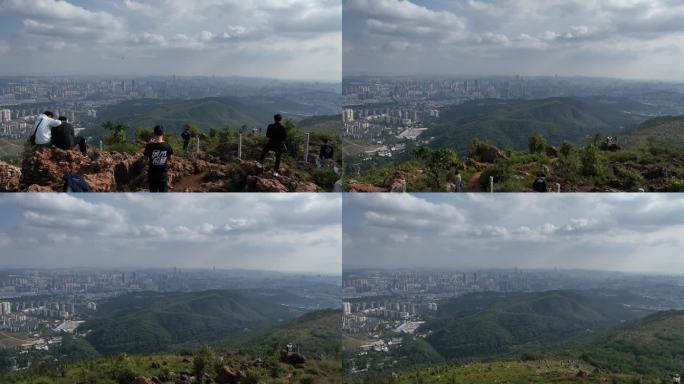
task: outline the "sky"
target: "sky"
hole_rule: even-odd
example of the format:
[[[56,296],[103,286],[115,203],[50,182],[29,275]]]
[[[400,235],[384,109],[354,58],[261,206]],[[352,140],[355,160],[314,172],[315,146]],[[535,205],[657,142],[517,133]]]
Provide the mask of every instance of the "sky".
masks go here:
[[[345,74],[438,75],[473,75],[580,76],[684,81],[684,4],[681,0],[343,0],[343,66]]]
[[[342,30],[342,10],[340,0],[76,0],[0,0],[0,73],[5,74],[30,75],[162,75],[244,76],[268,78],[340,82],[341,78]]]
[[[445,194],[389,194],[344,195],[343,238],[343,268],[430,268],[477,269],[500,268],[549,269],[554,268],[649,273],[684,274],[684,195],[678,194]]]
[[[341,275],[341,196],[326,194],[292,194],[280,195],[258,194],[178,194],[160,195],[122,194],[88,195],[44,194],[3,194],[0,198],[0,267],[53,267],[154,268],[159,267],[241,269],[333,274]]]

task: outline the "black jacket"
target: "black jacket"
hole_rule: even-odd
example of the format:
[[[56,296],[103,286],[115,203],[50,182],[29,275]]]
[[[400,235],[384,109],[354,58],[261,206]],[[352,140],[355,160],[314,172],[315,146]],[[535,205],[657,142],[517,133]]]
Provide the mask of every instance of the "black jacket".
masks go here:
[[[283,143],[287,137],[287,133],[285,127],[279,123],[275,123],[268,126],[266,135],[271,143]]]
[[[63,123],[59,126],[51,128],[52,141],[50,142],[56,147],[62,149],[67,150],[71,148],[75,145],[75,133],[73,125],[69,123]]]
[[[322,159],[332,159],[333,157],[334,151],[333,147],[329,144],[325,144],[321,146],[319,156]]]
[[[182,132],[181,136],[184,141],[190,141],[191,137],[191,135],[189,131],[186,130]]]

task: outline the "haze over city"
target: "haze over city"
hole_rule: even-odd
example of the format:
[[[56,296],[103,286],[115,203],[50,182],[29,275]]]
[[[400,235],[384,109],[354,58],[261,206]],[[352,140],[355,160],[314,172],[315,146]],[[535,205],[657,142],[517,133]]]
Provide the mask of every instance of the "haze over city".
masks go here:
[[[602,1],[554,0],[344,0],[343,17],[344,74],[437,75],[516,75],[613,77],[635,79],[684,80],[684,72],[679,64],[684,58],[684,28],[680,21],[684,11],[684,5],[677,1],[667,0]]]
[[[78,268],[155,268],[242,269],[334,274],[339,276],[341,268],[341,200],[337,196],[309,195],[268,196],[252,194],[229,196],[224,194],[149,196],[126,194],[100,196],[40,195],[8,195],[0,198],[0,209],[3,213],[0,223],[0,267]]]
[[[470,268],[577,269],[649,273],[684,274],[684,263],[681,259],[684,199],[675,195],[516,195],[456,195],[403,195],[344,196],[343,253],[345,270],[360,267],[390,269],[394,268],[447,269]]]
[[[341,70],[341,4],[335,0],[251,0],[247,1],[225,0],[162,0],[146,1],[126,0],[106,2],[87,0],[1,0],[0,5],[0,67],[3,75],[162,75],[241,76],[339,82]]]

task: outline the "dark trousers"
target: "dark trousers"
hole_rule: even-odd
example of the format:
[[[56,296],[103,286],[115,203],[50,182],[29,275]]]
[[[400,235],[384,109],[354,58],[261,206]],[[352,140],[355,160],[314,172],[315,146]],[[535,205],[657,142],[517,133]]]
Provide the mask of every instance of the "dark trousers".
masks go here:
[[[155,193],[159,192],[160,193],[168,192],[167,175],[166,174],[162,175],[148,175],[149,191]]]
[[[186,151],[187,151],[190,141],[188,140],[184,140],[183,145],[183,150]]]
[[[84,156],[87,154],[87,147],[85,138],[81,137],[76,137],[76,142],[79,148],[79,149]]]
[[[263,163],[266,156],[270,151],[274,151],[276,157],[274,169],[275,173],[279,171],[283,150],[283,144],[281,143],[268,142],[263,149],[259,162]]]

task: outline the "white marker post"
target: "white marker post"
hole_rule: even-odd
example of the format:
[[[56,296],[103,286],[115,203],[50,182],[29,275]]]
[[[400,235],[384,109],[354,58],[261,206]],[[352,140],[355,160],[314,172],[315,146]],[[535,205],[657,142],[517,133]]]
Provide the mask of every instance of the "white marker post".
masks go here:
[[[455,191],[460,193],[461,191],[462,193],[462,176],[459,174],[458,174],[455,181],[456,185]]]
[[[242,134],[239,134],[238,152],[238,158],[241,159],[242,159]]]
[[[101,153],[103,150],[103,142],[101,139],[99,142],[99,147]]]
[[[196,151],[197,155],[199,155],[200,151],[200,139],[198,136],[197,138]]]
[[[305,158],[305,162],[309,163],[308,162],[309,153],[310,137],[310,133],[307,133],[306,136],[306,143]]]
[[[490,189],[490,193],[494,193],[494,178],[495,177],[491,176],[489,178]]]
[[[561,184],[560,183],[556,183],[556,189],[557,193],[561,193],[562,192],[561,188]]]

